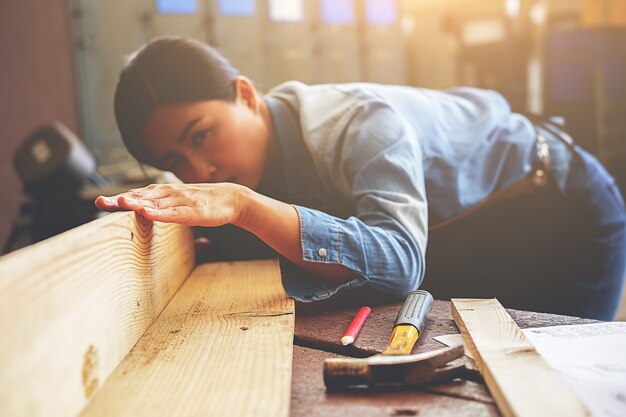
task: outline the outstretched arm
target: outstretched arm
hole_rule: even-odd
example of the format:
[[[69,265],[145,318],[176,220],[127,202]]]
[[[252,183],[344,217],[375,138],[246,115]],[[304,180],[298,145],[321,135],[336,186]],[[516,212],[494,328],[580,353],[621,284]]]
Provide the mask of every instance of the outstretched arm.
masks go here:
[[[297,210],[291,205],[269,198],[241,185],[229,183],[218,183],[214,184],[161,184],[133,190],[111,197],[100,196],[96,200],[96,206],[104,211],[134,210],[149,220],[182,224],[190,226],[215,227],[230,224],[240,227],[254,234],[279,253],[301,268],[327,278],[333,278],[343,281],[352,278],[354,273],[347,267],[337,264],[312,263],[303,261],[300,231],[300,222]]]

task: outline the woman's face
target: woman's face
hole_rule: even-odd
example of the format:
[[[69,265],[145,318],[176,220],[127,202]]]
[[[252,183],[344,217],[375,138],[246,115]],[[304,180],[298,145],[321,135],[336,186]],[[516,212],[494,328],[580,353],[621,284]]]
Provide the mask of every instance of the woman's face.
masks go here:
[[[197,183],[234,182],[254,189],[258,186],[264,170],[268,143],[268,127],[257,102],[251,103],[239,97],[234,103],[220,100],[200,101],[158,105],[146,124],[144,132],[144,139],[148,148],[159,163],[160,168],[173,172],[184,182]]]

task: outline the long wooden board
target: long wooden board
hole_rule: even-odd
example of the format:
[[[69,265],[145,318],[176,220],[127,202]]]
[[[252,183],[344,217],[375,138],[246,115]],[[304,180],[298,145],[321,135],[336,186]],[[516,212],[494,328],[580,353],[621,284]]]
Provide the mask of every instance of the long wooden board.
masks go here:
[[[294,317],[293,301],[287,298],[281,284],[278,263],[274,260],[228,263],[212,263],[198,266],[159,317],[116,370],[84,411],[81,417],[108,416],[168,416],[231,416],[284,417],[288,415],[290,402]]]
[[[132,212],[112,214],[40,243],[0,258],[0,416],[27,417],[48,416],[76,416],[148,328],[188,276],[194,265],[194,251],[191,231],[187,227],[149,222]]]
[[[561,416],[566,417],[591,416],[590,412],[571,388],[542,358],[511,317],[496,299],[452,299],[452,314],[465,342],[475,359],[488,387],[494,398],[499,409],[504,416],[533,417],[548,417]]]

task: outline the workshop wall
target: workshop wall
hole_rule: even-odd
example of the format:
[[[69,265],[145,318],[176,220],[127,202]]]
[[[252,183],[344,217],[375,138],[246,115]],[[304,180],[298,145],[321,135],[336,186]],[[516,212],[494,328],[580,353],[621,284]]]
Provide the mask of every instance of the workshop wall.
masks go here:
[[[59,120],[76,132],[78,123],[74,77],[74,65],[72,55],[70,14],[68,0],[1,0],[0,5],[0,55],[3,59],[0,68],[0,91],[2,95],[0,102],[0,179],[0,250],[4,247],[22,199],[21,183],[14,169],[12,160],[14,152],[25,137],[41,124],[53,119]]]

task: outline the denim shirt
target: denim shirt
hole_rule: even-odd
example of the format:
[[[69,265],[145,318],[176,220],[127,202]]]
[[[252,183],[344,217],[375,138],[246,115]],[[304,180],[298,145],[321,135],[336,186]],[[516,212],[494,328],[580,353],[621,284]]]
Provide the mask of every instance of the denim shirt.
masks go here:
[[[512,112],[506,100],[496,92],[469,88],[459,88],[443,91],[360,83],[310,86],[292,80],[275,88],[264,97],[270,112],[276,138],[283,157],[286,186],[284,201],[293,204],[299,214],[303,260],[312,263],[341,264],[354,272],[355,279],[340,285],[312,276],[283,257],[279,257],[284,288],[289,295],[300,302],[324,299],[341,290],[364,286],[383,294],[400,297],[419,286],[424,276],[428,225],[446,219],[471,207],[495,192],[521,179],[531,170],[536,150],[534,128],[526,118]]]

